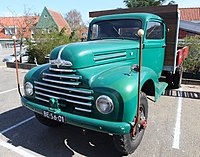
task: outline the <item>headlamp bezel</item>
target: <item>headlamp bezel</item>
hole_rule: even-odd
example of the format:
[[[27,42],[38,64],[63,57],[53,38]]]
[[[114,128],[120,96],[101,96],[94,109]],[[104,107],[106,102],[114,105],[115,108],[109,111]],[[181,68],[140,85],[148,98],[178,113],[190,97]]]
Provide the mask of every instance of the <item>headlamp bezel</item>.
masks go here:
[[[24,92],[25,96],[32,96],[34,93],[34,88],[32,83],[30,82],[26,82],[24,85]],[[29,87],[29,88],[28,89],[28,87]],[[31,91],[28,91],[29,90]]]
[[[111,98],[110,97],[105,95],[103,95],[99,96],[96,100],[96,107],[99,112],[103,114],[107,114],[111,113],[114,109],[114,104]],[[106,106],[100,106],[103,105],[107,105],[107,109],[106,110],[102,110],[104,109],[102,108]],[[105,103],[100,102],[102,101],[105,101]],[[100,104],[101,103],[103,104]]]

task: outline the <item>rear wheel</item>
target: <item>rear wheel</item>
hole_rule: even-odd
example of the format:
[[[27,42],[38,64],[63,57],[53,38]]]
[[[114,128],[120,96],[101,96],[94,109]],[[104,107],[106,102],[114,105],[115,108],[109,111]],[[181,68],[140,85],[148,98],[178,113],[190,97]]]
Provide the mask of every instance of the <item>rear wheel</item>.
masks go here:
[[[134,126],[131,130],[129,134],[121,135],[113,135],[113,139],[116,149],[124,155],[127,155],[132,153],[136,150],[140,143],[144,134],[145,129],[146,127],[148,115],[148,102],[145,94],[141,92],[140,105],[140,121],[136,124],[136,128],[134,130]]]
[[[174,88],[177,88],[181,87],[181,84],[183,72],[183,67],[181,66],[177,68],[175,74],[173,76],[173,84]]]
[[[40,114],[36,113],[35,114],[36,119],[40,122],[40,123],[49,127],[57,127],[61,125],[62,125],[62,123],[49,119],[46,118]]]
[[[166,81],[168,84],[168,88],[173,88],[174,84],[173,86],[173,74],[169,72],[166,74]]]

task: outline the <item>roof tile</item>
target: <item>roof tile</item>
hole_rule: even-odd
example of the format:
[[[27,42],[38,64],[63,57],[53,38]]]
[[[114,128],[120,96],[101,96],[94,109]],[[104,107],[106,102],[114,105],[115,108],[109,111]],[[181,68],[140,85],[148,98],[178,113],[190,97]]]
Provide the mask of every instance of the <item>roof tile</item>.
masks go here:
[[[179,8],[181,16],[181,20],[190,21],[200,21],[200,8]]]
[[[68,32],[70,29],[69,25],[60,13],[52,10],[48,9],[49,12],[56,23],[58,25],[59,29],[60,30],[65,27],[67,29],[69,29]]]
[[[8,26],[14,26],[23,27],[27,26],[27,23],[26,22],[30,21],[28,20],[32,20],[34,21],[30,23],[33,25],[34,25],[38,22],[39,18],[39,16],[21,16],[19,17],[0,17],[0,26],[5,26],[3,27]]]

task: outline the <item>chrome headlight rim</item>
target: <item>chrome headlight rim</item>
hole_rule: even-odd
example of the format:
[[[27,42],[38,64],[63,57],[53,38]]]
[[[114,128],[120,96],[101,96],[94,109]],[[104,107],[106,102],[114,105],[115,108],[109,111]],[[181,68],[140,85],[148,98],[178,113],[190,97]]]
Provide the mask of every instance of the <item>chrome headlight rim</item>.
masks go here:
[[[26,82],[24,85],[24,92],[25,96],[32,96],[34,93],[33,84],[30,82]]]
[[[105,95],[100,95],[96,100],[96,107],[99,112],[103,114],[107,114],[111,113],[114,109],[114,104],[112,100],[109,96]],[[100,100],[106,101],[105,100],[108,102],[103,105],[107,105],[108,109],[109,110],[105,110],[103,111],[99,103],[101,103]]]

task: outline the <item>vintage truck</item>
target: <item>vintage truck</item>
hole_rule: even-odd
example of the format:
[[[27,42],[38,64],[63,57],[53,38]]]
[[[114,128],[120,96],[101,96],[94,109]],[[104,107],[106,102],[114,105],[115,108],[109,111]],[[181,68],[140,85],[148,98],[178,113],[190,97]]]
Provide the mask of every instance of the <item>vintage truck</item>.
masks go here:
[[[169,83],[176,86],[180,86],[181,74],[181,63],[187,52],[187,48],[177,50],[178,29],[179,21],[178,5],[168,6],[152,7],[129,9],[124,9],[90,12],[90,17],[95,17],[89,25],[87,41],[59,46],[51,51],[49,63],[35,67],[27,73],[24,79],[24,94],[21,98],[22,105],[28,108],[34,112],[36,117],[41,123],[50,127],[56,127],[62,124],[71,124],[82,128],[110,134],[113,136],[114,143],[118,151],[124,154],[128,154],[133,153],[140,143],[147,125],[148,111],[148,106],[147,95],[155,96],[156,102],[167,86],[167,83],[160,81],[161,73],[165,74]],[[144,30],[144,35],[141,31]]]

